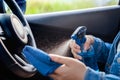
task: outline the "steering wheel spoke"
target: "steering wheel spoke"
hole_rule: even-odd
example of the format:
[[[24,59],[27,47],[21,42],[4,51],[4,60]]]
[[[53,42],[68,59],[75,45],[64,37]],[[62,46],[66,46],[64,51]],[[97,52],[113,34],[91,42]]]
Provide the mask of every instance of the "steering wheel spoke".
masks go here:
[[[3,32],[1,25],[0,28],[0,39],[2,40],[6,40],[5,36],[4,35],[4,30]]]

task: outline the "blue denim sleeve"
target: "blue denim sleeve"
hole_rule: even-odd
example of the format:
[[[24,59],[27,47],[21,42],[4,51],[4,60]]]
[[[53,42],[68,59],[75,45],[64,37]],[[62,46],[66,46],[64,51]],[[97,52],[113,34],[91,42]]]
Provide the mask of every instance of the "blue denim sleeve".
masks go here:
[[[94,37],[94,41],[93,46],[98,63],[99,62],[106,63],[109,52],[111,45],[110,43],[107,43],[102,40],[98,38]]]
[[[106,74],[103,72],[99,72],[92,69],[88,67],[85,75],[84,80],[120,80],[120,77],[110,74]]]

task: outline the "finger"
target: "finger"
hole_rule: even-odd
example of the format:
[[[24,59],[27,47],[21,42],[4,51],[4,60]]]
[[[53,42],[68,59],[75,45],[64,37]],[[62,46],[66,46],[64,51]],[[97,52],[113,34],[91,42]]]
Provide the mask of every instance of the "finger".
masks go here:
[[[94,43],[94,39],[92,35],[86,35],[87,40],[86,41],[85,45],[84,46],[84,50],[88,50],[93,43]]]
[[[82,58],[82,57],[72,50],[71,51],[75,59],[77,59],[81,60]]]
[[[51,54],[49,54],[50,57],[52,61],[62,64],[64,64],[69,65],[72,58],[65,57],[57,55]]]
[[[71,51],[72,51],[76,53],[81,52],[80,49],[80,47],[77,45],[76,44],[74,40],[72,40],[70,41],[70,45]],[[78,48],[76,47],[78,46]]]
[[[74,39],[73,41],[73,45],[72,43],[73,47],[75,47],[76,49],[80,49],[80,47],[75,41]]]
[[[70,48],[73,48],[80,49],[80,46],[76,44],[75,40],[71,40],[70,43]]]
[[[86,51],[90,48],[90,44],[89,43],[85,43],[84,46],[84,50]]]
[[[84,50],[86,50],[87,51],[90,47],[91,43],[89,38],[88,37],[84,45]]]
[[[80,53],[82,51],[80,49],[76,49],[74,46],[71,50],[72,50],[76,53]]]

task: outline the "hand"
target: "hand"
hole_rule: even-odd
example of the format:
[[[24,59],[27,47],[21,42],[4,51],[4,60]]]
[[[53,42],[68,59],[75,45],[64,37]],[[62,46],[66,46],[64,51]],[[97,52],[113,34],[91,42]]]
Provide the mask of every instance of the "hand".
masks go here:
[[[55,80],[84,80],[84,77],[87,69],[85,65],[81,62],[79,60],[67,57],[66,57],[55,55],[50,54],[51,59],[56,62],[62,64],[64,65],[62,65],[58,68],[56,69],[54,73],[49,76]]]
[[[74,58],[82,60],[81,59],[83,58],[77,54],[77,53],[81,52],[80,47],[78,44],[76,44],[75,40],[71,40],[69,44],[69,45],[71,49],[72,55],[73,53]],[[94,42],[94,40],[93,36],[89,35],[86,35],[86,41],[84,45],[84,50],[86,50],[87,51]]]

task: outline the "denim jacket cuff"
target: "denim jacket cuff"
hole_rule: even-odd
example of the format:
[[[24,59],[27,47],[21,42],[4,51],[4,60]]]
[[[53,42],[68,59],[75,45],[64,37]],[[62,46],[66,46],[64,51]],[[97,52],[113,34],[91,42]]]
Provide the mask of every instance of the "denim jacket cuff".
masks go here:
[[[88,67],[87,66],[87,70],[85,75],[84,80],[103,80],[103,79],[105,75],[105,73],[103,72],[99,72],[92,69]]]

